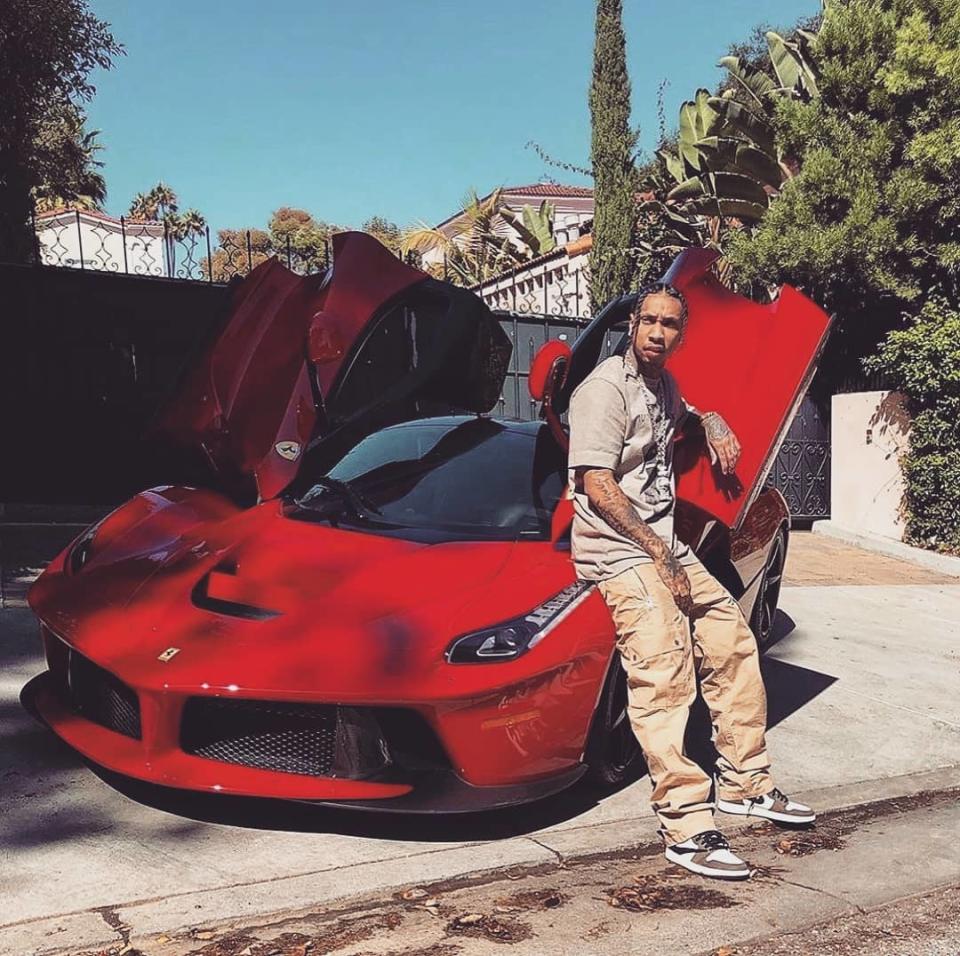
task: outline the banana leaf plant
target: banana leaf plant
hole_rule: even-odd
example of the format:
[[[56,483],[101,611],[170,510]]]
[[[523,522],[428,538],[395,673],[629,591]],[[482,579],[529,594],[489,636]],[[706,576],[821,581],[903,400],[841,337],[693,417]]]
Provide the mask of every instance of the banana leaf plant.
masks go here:
[[[410,251],[423,252],[438,250],[443,253],[448,278],[461,285],[470,287],[481,283],[513,266],[520,264],[531,257],[512,240],[509,233],[509,225],[502,215],[504,207],[502,188],[498,188],[485,198],[479,198],[475,190],[469,190],[463,201],[463,211],[455,222],[453,233],[449,235],[440,229],[422,223],[404,234],[401,241],[403,255]]]
[[[525,204],[518,215],[516,211],[505,206],[500,209],[500,216],[513,227],[533,258],[552,251],[556,246],[553,230],[555,209],[545,199],[536,210]]]
[[[778,152],[772,118],[779,98],[808,99],[819,95],[818,74],[813,56],[816,36],[808,31],[798,31],[795,38],[789,40],[770,30],[766,35],[771,72],[762,71],[736,56],[725,57],[720,61],[733,83],[720,95],[712,95],[705,89],[698,90],[694,99],[681,105],[676,152],[662,150],[657,154],[673,183],[664,200],[680,214],[734,220],[738,226],[757,224],[796,166]],[[723,230],[710,227],[707,232],[717,235]]]

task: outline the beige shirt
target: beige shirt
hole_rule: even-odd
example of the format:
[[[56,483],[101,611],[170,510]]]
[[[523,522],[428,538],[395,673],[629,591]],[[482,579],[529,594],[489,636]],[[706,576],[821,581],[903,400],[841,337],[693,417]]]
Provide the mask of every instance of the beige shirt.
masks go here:
[[[660,401],[654,393],[655,383],[648,383],[638,371],[632,347],[623,357],[613,356],[600,363],[573,392],[569,408],[570,442],[568,465],[574,508],[571,547],[578,578],[601,581],[652,559],[637,543],[615,531],[591,506],[585,492],[576,489],[573,469],[590,466],[611,469],[625,495],[639,515],[667,544],[682,564],[693,564],[696,558],[687,546],[677,540],[674,530],[675,480],[673,465],[673,444],[677,426],[691,407],[684,402],[674,378],[664,370]],[[662,415],[660,446],[655,437],[657,419]]]

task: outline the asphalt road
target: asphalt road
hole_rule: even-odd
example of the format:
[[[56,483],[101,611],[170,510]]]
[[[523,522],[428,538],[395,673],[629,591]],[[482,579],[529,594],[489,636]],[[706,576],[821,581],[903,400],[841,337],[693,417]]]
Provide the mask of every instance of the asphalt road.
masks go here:
[[[238,799],[183,796],[102,779],[21,710],[19,688],[42,667],[33,623],[26,609],[0,611],[0,772],[4,811],[0,820],[0,895],[0,953],[24,954],[100,942],[119,925],[137,933],[151,933],[333,900],[345,894],[398,886],[416,879],[435,880],[503,866],[555,863],[559,857],[618,848],[654,836],[645,777],[618,793],[602,797],[582,788],[529,808],[501,814],[445,821],[375,816]],[[952,583],[790,587],[783,592],[777,642],[767,655],[765,674],[770,702],[770,745],[780,785],[826,807],[848,805],[865,784],[918,776],[960,764],[960,705],[956,696],[959,650],[960,586]]]

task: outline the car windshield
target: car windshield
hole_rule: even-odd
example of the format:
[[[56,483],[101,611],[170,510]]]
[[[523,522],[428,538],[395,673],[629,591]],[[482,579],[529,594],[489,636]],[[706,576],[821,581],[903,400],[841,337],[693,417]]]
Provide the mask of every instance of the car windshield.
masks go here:
[[[418,421],[382,429],[359,442],[323,475],[311,480],[316,483],[296,502],[303,511],[311,511],[319,503],[333,499],[342,504],[336,522],[372,528],[425,529],[441,533],[444,540],[511,540],[519,538],[547,539],[552,513],[565,483],[565,458],[546,426],[534,430],[516,429],[487,418]]]

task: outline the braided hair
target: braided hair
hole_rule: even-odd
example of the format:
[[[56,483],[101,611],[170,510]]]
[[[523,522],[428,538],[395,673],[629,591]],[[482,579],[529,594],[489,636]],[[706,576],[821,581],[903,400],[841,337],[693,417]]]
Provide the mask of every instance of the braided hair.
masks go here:
[[[636,292],[636,301],[630,316],[630,328],[632,333],[641,305],[649,295],[664,294],[678,301],[681,307],[680,321],[681,325],[681,332],[685,331],[688,315],[688,306],[686,298],[681,291],[669,283],[657,280],[642,287]]]

